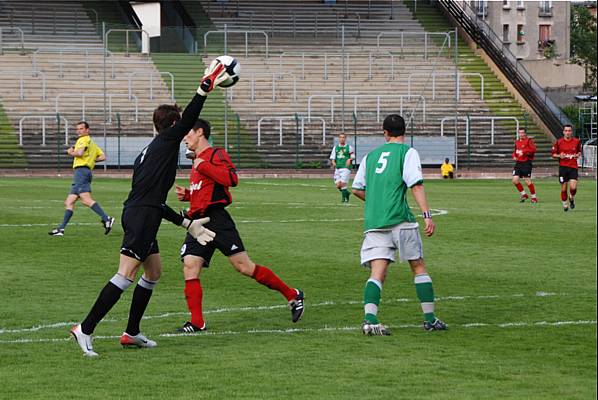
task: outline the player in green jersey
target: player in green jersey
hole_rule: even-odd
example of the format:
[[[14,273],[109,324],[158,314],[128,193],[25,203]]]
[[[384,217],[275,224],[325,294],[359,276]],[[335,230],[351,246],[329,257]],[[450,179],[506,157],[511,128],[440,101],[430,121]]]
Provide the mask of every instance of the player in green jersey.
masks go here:
[[[353,194],[366,202],[364,220],[365,236],[361,251],[361,263],[372,271],[364,289],[364,305],[365,317],[362,327],[363,333],[367,335],[390,335],[390,330],[378,320],[377,315],[383,285],[389,265],[395,261],[395,254],[398,249],[401,261],[408,261],[414,276],[416,290],[424,315],[424,329],[430,331],[447,329],[447,325],[435,316],[435,300],[432,281],[427,272],[423,257],[422,243],[416,220],[407,202],[407,190],[410,189],[419,207],[422,211],[425,224],[424,232],[428,237],[433,235],[435,227],[427,201],[423,185],[423,178],[419,156],[416,150],[404,144],[405,120],[397,114],[391,114],[384,119],[383,126],[384,136],[387,143],[370,152],[363,158],[353,183]]]
[[[334,146],[330,155],[331,165],[334,170],[334,182],[337,188],[341,192],[343,204],[349,202],[350,193],[348,189],[348,185],[350,174],[351,165],[355,157],[353,147],[347,144],[346,143],[346,136],[344,133],[340,133],[338,139],[338,144]]]

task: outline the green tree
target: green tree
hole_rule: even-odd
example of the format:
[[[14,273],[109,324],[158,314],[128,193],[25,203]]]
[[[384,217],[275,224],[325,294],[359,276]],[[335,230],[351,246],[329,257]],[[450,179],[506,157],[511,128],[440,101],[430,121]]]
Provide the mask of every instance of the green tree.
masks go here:
[[[585,67],[585,85],[586,89],[590,89],[595,95],[596,92],[597,66],[596,30],[597,22],[596,18],[592,16],[587,8],[583,5],[573,5],[571,15],[571,62]]]

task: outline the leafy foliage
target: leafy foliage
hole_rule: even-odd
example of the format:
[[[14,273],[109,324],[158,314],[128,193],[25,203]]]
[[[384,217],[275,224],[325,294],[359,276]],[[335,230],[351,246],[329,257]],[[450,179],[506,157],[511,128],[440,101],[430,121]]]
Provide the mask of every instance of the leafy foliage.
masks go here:
[[[585,86],[596,95],[597,63],[597,49],[596,44],[597,22],[596,18],[592,16],[587,8],[582,5],[576,5],[572,7],[571,18],[571,62],[586,67],[586,73]]]

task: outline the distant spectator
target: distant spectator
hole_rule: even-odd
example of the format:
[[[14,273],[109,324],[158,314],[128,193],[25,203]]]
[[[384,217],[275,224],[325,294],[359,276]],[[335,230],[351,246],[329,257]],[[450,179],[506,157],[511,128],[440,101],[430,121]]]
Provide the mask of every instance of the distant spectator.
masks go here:
[[[449,163],[449,158],[445,158],[444,162],[441,166],[441,172],[443,179],[453,179],[454,177],[454,168],[450,162]]]

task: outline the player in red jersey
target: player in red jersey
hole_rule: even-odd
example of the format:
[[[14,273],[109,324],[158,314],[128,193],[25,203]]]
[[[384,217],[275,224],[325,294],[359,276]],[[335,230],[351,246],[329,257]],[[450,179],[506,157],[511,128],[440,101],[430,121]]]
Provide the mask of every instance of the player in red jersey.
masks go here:
[[[530,192],[532,204],[538,203],[534,185],[531,179],[532,171],[533,167],[532,162],[534,158],[536,150],[536,146],[532,139],[527,136],[526,129],[520,128],[518,131],[518,138],[515,142],[515,149],[512,155],[512,157],[516,162],[513,172],[513,176],[512,181],[520,194],[520,202],[524,202],[529,197],[520,182],[520,178],[523,178]]]
[[[190,176],[190,185],[189,189],[176,185],[177,198],[182,201],[190,201],[189,216],[192,220],[209,217],[211,221],[204,226],[216,233],[214,241],[203,245],[188,235],[181,248],[181,256],[185,281],[185,295],[188,308],[191,314],[191,321],[186,322],[178,331],[185,333],[191,333],[206,330],[206,325],[203,318],[202,303],[203,291],[199,278],[201,270],[208,267],[213,253],[217,249],[228,258],[233,267],[242,274],[251,278],[273,290],[277,290],[287,299],[293,322],[297,322],[302,316],[304,309],[304,294],[299,290],[290,287],[268,268],[254,263],[248,256],[234,222],[225,207],[232,203],[232,197],[228,188],[237,186],[238,178],[235,167],[225,150],[210,146],[208,140],[210,136],[210,124],[203,119],[199,119],[184,139],[188,148],[196,153]]]
[[[561,184],[561,199],[564,211],[575,208],[575,203],[574,198],[577,190],[578,172],[578,160],[581,155],[581,144],[578,138],[573,137],[573,129],[571,125],[565,125],[563,129],[563,137],[557,140],[552,149],[552,157],[559,160],[559,180]],[[569,185],[569,196],[567,196],[567,188]]]

